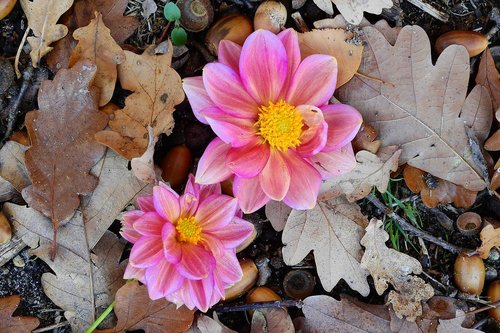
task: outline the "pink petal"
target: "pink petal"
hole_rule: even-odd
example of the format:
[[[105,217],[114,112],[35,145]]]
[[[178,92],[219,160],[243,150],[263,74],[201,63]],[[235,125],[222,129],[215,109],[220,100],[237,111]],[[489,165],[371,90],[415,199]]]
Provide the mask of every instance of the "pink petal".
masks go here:
[[[256,135],[256,130],[254,126],[254,121],[250,119],[238,118],[232,115],[230,115],[218,108],[209,108],[204,110],[205,117],[212,129],[222,141],[234,147],[240,147],[249,143]]]
[[[181,259],[182,255],[182,251],[181,244],[177,241],[176,237],[177,233],[174,226],[170,223],[166,223],[163,227],[161,235],[162,235],[163,247],[163,254],[166,260],[173,264],[177,264]]]
[[[228,66],[236,72],[239,73],[239,61],[242,47],[239,45],[229,40],[223,40],[219,42],[218,51],[218,60],[219,62]]]
[[[215,183],[217,184],[205,185],[201,185],[200,190],[199,199],[200,203],[213,194],[221,194],[221,187],[220,183]]]
[[[135,211],[131,211],[127,212],[123,215],[122,226],[120,233],[125,239],[132,243],[134,243],[142,236],[134,229],[133,225],[143,214],[144,216],[144,212],[137,210],[133,210]]]
[[[285,161],[282,155],[286,154],[273,149],[272,148],[270,156],[266,165],[259,176],[259,179],[262,189],[267,196],[273,200],[280,201],[284,198],[290,186],[291,178]]]
[[[213,234],[204,232],[202,235],[203,241],[203,246],[211,252],[213,256],[217,258],[219,256],[223,254],[226,250],[226,249],[223,242],[215,236]]]
[[[258,140],[254,140],[254,142],[242,147],[234,147],[230,149],[227,155],[226,163],[229,169],[238,176],[248,178],[253,177],[259,174],[267,163],[270,154],[270,150],[268,145],[258,142]]]
[[[142,268],[135,267],[133,266],[129,263],[126,268],[124,274],[123,278],[126,279],[135,279],[139,280],[142,284],[146,283],[145,274],[146,269]]]
[[[227,113],[242,118],[254,118],[258,112],[258,106],[251,96],[247,93],[239,76],[236,72],[226,65],[219,63],[209,63],[204,67],[203,74],[203,81],[206,89],[211,99],[217,106]]]
[[[183,283],[184,279],[177,271],[174,265],[171,264],[165,260],[160,260],[159,263],[153,266],[146,269],[145,275],[148,292],[150,299],[155,300],[163,297],[167,294],[173,293],[180,288]]]
[[[295,209],[300,210],[312,209],[316,204],[317,199],[321,182],[321,177],[317,170],[296,153],[290,149],[288,154],[284,154],[288,168],[290,172],[290,176],[293,180],[290,184],[289,191],[283,200],[285,204]]]
[[[184,279],[184,281],[182,285],[176,292],[169,294],[165,295],[165,298],[169,301],[175,304],[179,307],[183,305],[184,305],[191,310],[193,310],[195,306],[189,291],[190,287],[189,286],[192,281],[187,279]]]
[[[220,277],[220,275],[215,268],[214,270],[213,276],[214,280],[214,293],[213,298],[211,302],[212,304],[216,304],[221,298],[225,298],[225,289],[227,285],[227,284],[224,283]]]
[[[303,121],[307,128],[302,133],[300,139],[301,145],[296,148],[296,152],[305,157],[316,154],[323,149],[327,141],[328,125],[324,120],[323,115],[320,109],[316,107],[304,105],[297,107],[303,118]]]
[[[202,312],[206,312],[212,304],[210,302],[212,298],[214,288],[214,284],[213,275],[211,274],[206,278],[199,281],[190,281],[189,286],[189,292],[192,299],[196,307]]]
[[[138,197],[137,200],[137,204],[141,211],[148,212],[155,211],[154,206],[153,200],[153,196],[151,195],[147,195],[149,196]]]
[[[224,228],[233,218],[238,208],[238,203],[235,198],[225,195],[219,195],[215,194],[207,198],[200,204],[196,213],[195,218],[201,228],[203,233]]]
[[[264,206],[270,199],[263,191],[260,184],[259,177],[249,178],[243,178],[236,175],[233,182],[233,193],[236,198],[238,198],[239,204],[242,211],[247,214],[254,212]]]
[[[205,124],[208,124],[202,113],[202,110],[208,107],[214,107],[215,105],[213,101],[210,98],[204,86],[202,76],[197,77],[183,78],[183,88],[186,95],[192,108],[194,114],[199,121]]]
[[[314,167],[319,171],[323,179],[328,179],[348,172],[352,170],[356,165],[356,160],[352,149],[352,145],[350,143],[345,146],[335,151],[329,152],[321,152],[313,156],[309,157],[309,159]]]
[[[337,70],[337,61],[333,56],[314,54],[304,59],[298,67],[290,84],[286,99],[287,103],[294,105],[304,105],[323,106],[332,96],[336,86]]]
[[[185,194],[187,193],[191,194],[196,197],[199,197],[200,185],[195,182],[195,179],[193,175],[191,174],[189,174],[186,184],[184,192]]]
[[[285,48],[287,55],[287,74],[285,82],[283,86],[282,93],[284,99],[286,93],[290,82],[293,76],[301,61],[301,57],[299,45],[298,40],[298,36],[296,31],[290,28],[283,31],[278,34],[278,37],[281,41]]]
[[[182,256],[181,261],[177,264],[177,268],[178,272],[186,278],[192,280],[198,280],[203,279],[208,277],[209,273],[211,273],[215,264],[215,260],[211,253],[200,246],[189,243],[182,243]]]
[[[139,268],[146,268],[155,265],[159,260],[163,258],[162,242],[160,237],[142,237],[134,244],[131,251],[129,260],[132,265]]]
[[[254,228],[253,224],[243,219],[236,217],[224,228],[219,230],[212,231],[208,234],[220,240],[224,245],[225,249],[235,249],[249,237],[253,232]]]
[[[359,130],[363,120],[361,114],[354,108],[348,105],[340,104],[332,104],[321,107],[325,120],[328,124],[328,139],[325,147],[322,151],[332,151],[337,150],[353,140]]]
[[[226,156],[231,146],[225,143],[220,138],[215,138],[207,147],[199,161],[196,176],[196,182],[200,184],[211,184],[218,183],[230,177],[232,173],[226,164]]]
[[[250,35],[246,40],[242,48],[239,65],[241,80],[249,94],[261,105],[267,106],[270,102],[277,102],[278,97],[285,82],[288,69],[287,60],[287,54],[285,48],[278,37],[270,31],[264,30],[258,30]]]
[[[179,199],[180,209],[180,217],[185,217],[190,216],[194,214],[197,208],[199,203],[197,197],[194,195],[190,193],[186,193],[182,195],[181,195]]]
[[[167,185],[161,183],[157,186],[154,186],[153,191],[153,200],[156,212],[163,218],[173,223],[178,219],[180,214],[179,197],[177,193]]]
[[[241,280],[243,275],[241,267],[237,259],[236,255],[234,251],[225,251],[224,255],[217,258],[216,265],[216,269],[219,274],[219,276],[224,283],[229,284],[233,284]]]
[[[161,231],[164,224],[170,222],[165,222],[165,220],[160,217],[156,212],[148,212],[141,216],[134,224],[134,229],[142,235],[147,236],[157,236],[161,235]]]

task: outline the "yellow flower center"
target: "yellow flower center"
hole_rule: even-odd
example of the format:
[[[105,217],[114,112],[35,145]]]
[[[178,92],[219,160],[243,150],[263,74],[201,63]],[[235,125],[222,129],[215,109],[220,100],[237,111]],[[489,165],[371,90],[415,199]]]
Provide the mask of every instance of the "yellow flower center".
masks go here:
[[[302,133],[303,122],[303,118],[294,106],[287,104],[285,101],[281,100],[276,103],[269,102],[269,106],[261,106],[259,109],[258,121],[253,125],[257,128],[257,134],[261,136],[272,148],[275,148],[281,151],[285,151],[289,148],[297,147],[301,142],[299,138]]]
[[[178,240],[182,242],[188,242],[196,245],[200,241],[202,240],[201,234],[202,228],[199,226],[194,217],[182,217],[177,220],[176,229],[178,233]]]

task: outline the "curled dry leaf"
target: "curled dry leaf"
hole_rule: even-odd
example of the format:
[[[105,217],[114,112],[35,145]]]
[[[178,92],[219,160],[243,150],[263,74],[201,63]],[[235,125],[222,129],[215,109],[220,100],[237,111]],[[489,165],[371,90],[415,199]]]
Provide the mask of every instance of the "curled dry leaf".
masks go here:
[[[31,183],[25,164],[25,157],[24,155],[28,147],[25,146],[13,141],[7,141],[0,151],[0,176],[11,184],[19,192],[20,192]]]
[[[155,145],[158,139],[157,136],[155,139],[152,127],[148,126],[148,135],[149,139],[147,148],[143,155],[139,157],[132,158],[131,163],[131,167],[134,174],[138,179],[144,182],[149,183],[153,183],[156,179],[156,174],[154,162],[153,157],[154,157]]]
[[[365,296],[369,294],[370,289],[366,279],[369,273],[360,266],[362,251],[359,243],[364,233],[363,228],[367,225],[367,221],[356,204],[349,203],[343,196],[323,202],[319,202],[312,210],[292,210],[289,216],[282,236],[283,246],[283,259],[287,265],[297,265],[312,250],[314,254],[318,275],[325,290],[330,291],[342,278],[353,289]]]
[[[493,247],[500,247],[500,228],[494,228],[492,224],[485,222],[485,226],[480,233],[480,238],[482,242],[480,247],[477,250],[481,258],[486,259],[488,258],[490,252]]]
[[[477,192],[468,190],[461,186],[459,186],[445,180],[434,177],[423,171],[412,166],[406,165],[403,171],[403,176],[406,184],[411,191],[415,193],[420,193],[423,203],[428,207],[434,208],[439,204],[447,204],[453,202],[454,205],[459,208],[468,208],[476,201]]]
[[[28,113],[26,117],[26,125],[32,144],[25,154],[26,160],[26,165],[32,180],[32,184],[24,189],[22,193],[28,204],[50,218],[53,224],[54,234],[60,225],[71,218],[81,202],[79,195],[91,192],[97,186],[97,178],[89,173],[92,167],[97,163],[104,153],[105,147],[101,146],[94,138],[95,133],[105,127],[107,122],[107,116],[97,109],[97,92],[91,86],[96,70],[96,66],[87,61],[81,61],[69,70],[62,70],[57,73],[53,81],[43,81],[38,96],[39,109]]]
[[[389,316],[385,306],[375,305],[364,304],[360,302],[355,303],[348,299],[342,298],[340,302],[329,296],[323,295],[311,296],[305,299],[302,310],[306,319],[305,321],[306,331],[315,333],[326,332],[331,332],[334,327],[336,333],[358,333],[367,332],[372,333],[391,332],[389,324]]]
[[[264,332],[269,333],[294,333],[295,331],[293,323],[291,318],[288,313],[286,309],[280,308],[271,308],[267,309],[256,310],[253,315],[252,320],[251,328],[251,332],[260,333]]]
[[[393,6],[392,0],[313,0],[316,5],[323,11],[330,15],[333,15],[333,9],[332,2],[349,23],[357,25],[362,21],[363,17],[363,12],[366,12],[376,14],[380,14],[383,8],[389,8]]]
[[[64,37],[68,32],[68,28],[64,25],[57,23],[61,15],[69,9],[73,4],[73,0],[21,0],[21,5],[24,11],[28,21],[28,25],[35,37],[28,37],[27,39],[32,49],[30,55],[32,61],[33,67],[38,67],[41,58],[53,49],[48,45]]]
[[[350,80],[354,75],[360,66],[363,49],[362,45],[353,42],[354,33],[343,29],[327,29],[323,30],[315,30],[308,32],[298,34],[299,38],[299,43],[302,59],[313,54],[325,54],[333,56],[336,58],[338,65],[337,88],[341,86]]]
[[[476,83],[486,87],[489,91],[492,98],[493,103],[493,107],[496,111],[496,109],[500,108],[500,74],[497,69],[489,48],[486,48],[482,55],[475,81]]]
[[[487,88],[477,85],[467,97],[469,70],[469,58],[466,49],[462,46],[454,45],[447,48],[440,56],[435,65],[432,64],[430,43],[425,31],[417,26],[405,26],[401,30],[394,46],[389,43],[381,32],[369,26],[362,29],[362,38],[367,45],[364,49],[363,60],[359,70],[365,77],[356,75],[353,79],[339,89],[339,98],[342,102],[355,106],[362,114],[365,122],[373,126],[378,133],[383,146],[400,145],[402,150],[400,164],[406,163],[473,191],[482,190],[486,185],[480,167],[475,164],[466,129],[467,126],[475,133],[480,144],[485,140],[492,122],[491,101]]]
[[[398,167],[398,160],[402,150],[394,147],[385,147],[381,149],[377,155],[371,153],[367,151],[359,151],[356,155],[357,164],[353,170],[345,174],[323,182],[320,192],[319,200],[324,200],[345,194],[350,203],[363,198],[371,192],[372,186],[376,186],[379,192],[384,193],[387,189],[390,178],[391,171],[396,171]]]
[[[462,323],[464,322],[464,318],[465,313],[461,310],[457,310],[455,318],[447,320],[439,320],[439,324],[437,328],[437,333],[451,333],[449,332],[458,333],[480,333],[483,332],[479,330],[466,328],[462,327]]]
[[[377,134],[373,127],[363,122],[359,131],[355,137],[352,142],[353,150],[356,152],[363,150],[369,151],[373,154],[377,153],[381,145],[381,140],[375,140]]]
[[[174,125],[173,113],[174,106],[184,101],[184,93],[182,89],[181,79],[175,70],[170,67],[172,56],[173,48],[170,43],[168,53],[161,55],[156,55],[154,51],[154,45],[145,50],[141,56],[126,50],[126,61],[118,66],[118,73],[120,82],[123,88],[134,92],[125,101],[125,108],[114,112],[113,119],[108,123],[111,129],[97,133],[96,139],[103,144],[111,148],[129,160],[140,156],[146,151],[148,143],[148,126],[153,127],[154,137],[158,137],[161,133],[170,134]]]
[[[78,29],[74,31],[73,36],[78,42],[69,60],[69,67],[71,67],[80,60],[86,59],[97,65],[97,69],[93,85],[99,88],[100,95],[99,102],[99,106],[104,106],[109,102],[114,92],[117,76],[117,65],[122,63],[125,59],[125,53],[110,35],[110,31],[103,22],[101,13],[95,12],[96,17],[86,26]]]
[[[422,315],[422,310],[421,301],[426,301],[433,296],[434,292],[433,288],[418,277],[410,274],[418,274],[422,273],[422,266],[418,260],[405,254],[389,248],[384,244],[389,238],[388,233],[382,229],[383,224],[381,220],[372,219],[366,229],[366,233],[360,243],[365,247],[365,252],[361,261],[361,267],[368,270],[373,278],[377,293],[380,295],[388,288],[389,283],[393,285],[395,291],[390,291],[388,297],[388,303],[391,303],[397,316],[401,318],[404,316],[408,321],[415,321],[416,318]]]
[[[19,295],[14,295],[0,298],[0,332],[17,333],[29,333],[37,327],[38,327],[40,323],[38,319],[33,317],[29,317],[19,316],[12,317],[12,315],[16,309],[19,304],[21,299]]]
[[[118,323],[114,328],[95,331],[101,333],[119,333],[131,330],[143,330],[149,333],[162,333],[166,332],[173,333],[177,333],[184,332],[190,328],[194,318],[194,311],[188,309],[184,306],[178,308],[175,304],[169,302],[162,298],[158,300],[152,301],[148,295],[147,288],[137,282],[127,282],[124,286],[120,288],[116,294],[114,311],[118,319]]]

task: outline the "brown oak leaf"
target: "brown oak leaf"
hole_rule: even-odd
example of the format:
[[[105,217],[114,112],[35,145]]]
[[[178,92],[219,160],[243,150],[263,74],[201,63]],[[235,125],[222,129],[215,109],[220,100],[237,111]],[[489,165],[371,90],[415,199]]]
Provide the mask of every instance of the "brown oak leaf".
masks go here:
[[[486,87],[489,91],[492,98],[494,111],[500,107],[500,74],[497,69],[489,48],[486,48],[482,55],[475,81],[476,83]]]
[[[67,35],[68,29],[65,25],[57,23],[61,15],[69,9],[73,4],[73,0],[21,0],[21,5],[25,13],[28,20],[28,25],[35,37],[28,37],[27,39],[32,49],[30,55],[32,61],[33,67],[38,67],[41,58],[53,49],[49,45]]]
[[[170,67],[172,58],[173,48],[170,43],[167,54],[161,55],[155,55],[155,46],[150,46],[141,56],[125,50],[127,60],[118,66],[119,78],[122,88],[133,91],[125,100],[125,108],[115,111],[113,119],[109,121],[110,130],[102,131],[96,134],[96,139],[101,143],[111,148],[121,155],[130,160],[135,157],[139,157],[146,151],[148,144],[148,127],[152,126],[155,139],[162,133],[170,134],[174,125],[173,112],[174,106],[184,101],[184,93],[182,89],[181,79],[175,70]]]
[[[464,312],[460,310],[456,310],[456,317],[452,319],[446,320],[439,320],[439,324],[437,328],[437,333],[451,333],[449,332],[458,333],[481,333],[482,331],[475,329],[466,328],[462,327],[462,323],[463,323],[465,318],[464,316]]]
[[[93,83],[100,90],[99,106],[104,106],[109,102],[113,94],[117,77],[117,65],[121,63],[125,60],[125,54],[123,51],[110,35],[110,31],[105,25],[102,19],[102,13],[96,12],[96,17],[86,26],[78,29],[74,31],[73,36],[79,42],[73,51],[69,61],[69,67],[71,67],[80,60],[87,59],[98,66]]]
[[[12,315],[16,309],[19,304],[21,299],[19,295],[13,295],[1,298],[0,299],[0,332],[17,333],[29,333],[37,327],[40,323],[38,319],[33,317],[29,317],[21,316],[12,317]]]
[[[480,233],[480,238],[482,242],[480,247],[477,250],[482,259],[487,259],[492,248],[495,247],[500,247],[500,228],[496,228],[490,223],[486,222],[483,228]]]
[[[366,45],[363,52],[363,61],[359,70],[364,76],[356,76],[339,89],[339,99],[343,102],[354,106],[362,113],[364,120],[377,131],[383,146],[400,145],[402,150],[399,164],[406,163],[473,191],[478,191],[486,188],[486,182],[480,165],[476,164],[469,138],[467,128],[475,134],[480,145],[484,142],[491,126],[492,116],[491,101],[487,89],[477,84],[467,97],[470,64],[467,51],[463,46],[455,45],[446,48],[434,66],[431,59],[431,47],[426,32],[418,26],[406,26],[401,29],[394,46],[389,43],[381,32],[375,28],[369,26],[362,29],[362,37]]]
[[[38,96],[39,109],[28,113],[26,117],[26,125],[32,144],[25,154],[27,167],[33,184],[25,188],[22,193],[28,204],[51,219],[55,235],[57,230],[60,225],[71,218],[81,202],[79,195],[91,192],[97,186],[97,178],[89,173],[92,167],[97,163],[104,153],[105,147],[101,146],[94,138],[95,133],[105,127],[108,119],[106,115],[97,109],[97,90],[91,86],[97,67],[89,61],[83,61],[76,64],[72,69],[59,71],[52,81],[43,81]]]
[[[137,330],[141,329],[149,333],[162,333],[167,332],[171,333],[184,332],[189,329],[192,324],[194,317],[194,311],[188,309],[184,306],[179,308],[174,304],[162,299],[152,301],[149,297],[146,287],[135,282],[127,282],[124,286],[119,289],[116,294],[115,299],[116,304],[114,310],[118,320],[116,327],[109,329],[95,331],[101,333],[119,333],[129,330]]]

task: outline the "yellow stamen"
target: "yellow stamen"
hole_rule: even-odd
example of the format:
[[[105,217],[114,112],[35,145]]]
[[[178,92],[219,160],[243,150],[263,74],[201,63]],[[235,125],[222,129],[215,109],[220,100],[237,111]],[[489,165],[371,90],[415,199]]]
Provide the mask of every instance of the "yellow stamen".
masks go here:
[[[176,229],[178,233],[178,240],[182,242],[188,242],[196,245],[200,241],[202,240],[201,234],[202,228],[199,226],[194,217],[182,217],[177,220],[176,225]]]
[[[261,106],[257,122],[253,125],[257,128],[257,134],[261,136],[272,148],[275,148],[281,151],[285,151],[289,148],[297,147],[301,142],[299,138],[302,133],[303,122],[303,118],[295,107],[286,103],[285,101],[281,100],[276,103],[269,102],[269,106]]]

